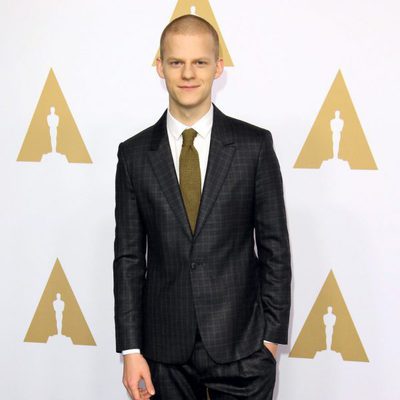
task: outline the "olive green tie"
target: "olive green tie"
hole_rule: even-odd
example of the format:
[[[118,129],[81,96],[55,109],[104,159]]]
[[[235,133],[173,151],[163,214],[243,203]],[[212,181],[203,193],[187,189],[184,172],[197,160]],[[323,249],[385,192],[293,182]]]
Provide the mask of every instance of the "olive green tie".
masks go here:
[[[183,142],[179,160],[179,166],[180,186],[183,199],[192,232],[194,233],[196,221],[199,209],[201,194],[201,178],[199,156],[197,151],[193,144],[194,139],[198,132],[191,128],[183,131]]]

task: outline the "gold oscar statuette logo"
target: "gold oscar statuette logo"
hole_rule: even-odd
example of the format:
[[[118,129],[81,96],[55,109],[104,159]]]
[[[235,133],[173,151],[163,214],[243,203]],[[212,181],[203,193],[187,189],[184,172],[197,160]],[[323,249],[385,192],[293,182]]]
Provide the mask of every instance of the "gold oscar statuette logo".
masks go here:
[[[359,119],[358,117],[341,71],[339,70],[313,125],[293,168],[317,169],[322,168],[327,169],[331,168],[335,169],[340,168],[344,170],[354,169],[363,170],[376,170],[377,166],[375,162]]]
[[[331,270],[311,310],[289,355],[292,358],[304,358],[327,361],[331,360],[348,361],[369,362],[368,358],[360,339],[333,272]]]
[[[46,343],[52,345],[79,345],[96,346],[94,339],[83,315],[76,298],[58,259],[57,259],[54,266],[25,337],[24,342]]]
[[[232,66],[234,65],[219,27],[209,2],[208,0],[178,0],[177,4],[170,20],[171,21],[183,15],[190,14],[196,15],[208,21],[214,28],[217,32],[219,37],[220,45],[220,57],[223,58],[225,66]],[[153,61],[153,67],[156,63],[156,60],[159,56],[159,49]]]
[[[16,161],[35,162],[57,160],[66,160],[70,163],[92,163],[92,161],[81,136],[53,70],[50,69],[43,89],[18,156]]]

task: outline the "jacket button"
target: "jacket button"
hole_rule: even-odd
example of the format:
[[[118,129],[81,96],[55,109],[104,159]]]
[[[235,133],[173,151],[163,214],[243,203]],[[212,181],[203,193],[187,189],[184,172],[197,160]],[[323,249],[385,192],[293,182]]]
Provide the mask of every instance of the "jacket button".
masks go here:
[[[191,269],[195,269],[196,268],[196,264],[197,263],[193,262],[191,264]]]

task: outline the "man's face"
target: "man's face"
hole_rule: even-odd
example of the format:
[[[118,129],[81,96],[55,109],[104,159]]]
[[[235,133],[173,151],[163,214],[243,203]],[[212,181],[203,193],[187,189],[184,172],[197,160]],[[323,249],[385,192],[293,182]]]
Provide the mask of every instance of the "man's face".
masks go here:
[[[213,81],[221,75],[223,70],[223,63],[222,59],[216,59],[215,55],[214,44],[211,34],[205,33],[187,35],[179,34],[168,34],[165,39],[163,56],[163,60],[157,59],[157,71],[160,77],[165,79],[170,101],[170,107],[174,108],[185,109],[194,109],[208,106],[211,101],[211,93]]]

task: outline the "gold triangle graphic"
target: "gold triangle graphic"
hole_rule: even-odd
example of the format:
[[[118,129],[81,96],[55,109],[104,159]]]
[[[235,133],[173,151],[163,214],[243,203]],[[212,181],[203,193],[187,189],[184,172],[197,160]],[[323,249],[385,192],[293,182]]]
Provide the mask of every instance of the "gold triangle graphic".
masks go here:
[[[69,283],[60,263],[57,258],[51,273],[24,340],[24,342],[49,343],[72,343],[76,345],[88,345],[95,346],[96,344]]]
[[[341,71],[339,70],[314,123],[293,168],[303,168],[318,169],[326,161],[336,158],[345,162],[352,169],[376,170],[377,166],[375,162],[352,101]],[[334,141],[336,141],[337,150],[335,150]]]
[[[80,134],[71,112],[52,69],[50,69],[43,89],[21,148],[17,161],[24,161],[37,162],[41,161],[43,156],[48,157],[52,155],[61,157],[65,156],[70,163],[93,163]]]
[[[220,57],[223,58],[225,66],[234,66],[234,65],[219,27],[209,2],[208,0],[178,0],[177,4],[170,20],[171,21],[183,15],[190,14],[194,14],[207,20],[214,28],[217,32],[219,37],[220,45]],[[153,62],[152,66],[156,66],[156,60],[159,56],[159,48]]]
[[[336,358],[340,357],[346,361],[352,361],[369,362],[368,358],[360,339],[337,282],[332,270],[331,270],[310,312],[298,337],[288,357],[299,358],[315,358],[319,357],[329,358],[330,355]],[[330,337],[331,349],[328,350],[328,337]],[[333,318],[335,322],[329,322]]]

